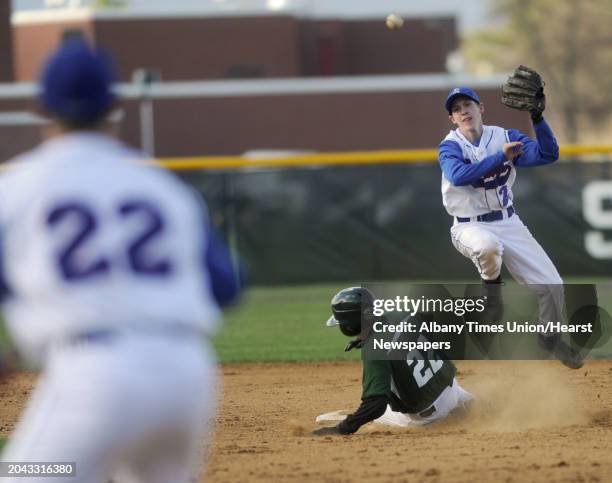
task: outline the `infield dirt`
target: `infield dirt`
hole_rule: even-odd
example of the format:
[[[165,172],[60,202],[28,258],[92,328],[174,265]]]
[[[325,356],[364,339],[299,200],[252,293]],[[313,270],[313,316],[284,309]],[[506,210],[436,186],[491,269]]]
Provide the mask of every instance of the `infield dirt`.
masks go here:
[[[572,371],[553,361],[521,362],[466,361],[458,363],[460,384],[478,398],[471,414],[463,419],[454,419],[419,428],[399,429],[369,424],[353,436],[314,437],[309,433],[318,426],[313,420],[319,414],[341,409],[353,410],[359,405],[361,368],[359,363],[270,364],[222,365],[222,400],[206,478],[210,482],[265,481],[396,482],[496,482],[550,481],[599,482],[612,481],[612,361],[588,361],[581,370]],[[31,375],[17,375],[0,384],[0,437],[9,435],[34,380]]]
[[[612,362],[590,361],[579,371],[572,371],[553,361],[529,362],[458,362],[460,384],[478,398],[472,414],[465,419],[443,422],[420,428],[396,429],[370,424],[351,436],[315,437],[308,434],[318,425],[313,421],[318,414],[341,409],[355,409],[359,403],[361,384],[361,367],[359,363],[258,365],[232,365],[223,367],[224,397],[208,473],[208,481],[317,481],[340,482],[437,481],[441,482],[612,481]]]

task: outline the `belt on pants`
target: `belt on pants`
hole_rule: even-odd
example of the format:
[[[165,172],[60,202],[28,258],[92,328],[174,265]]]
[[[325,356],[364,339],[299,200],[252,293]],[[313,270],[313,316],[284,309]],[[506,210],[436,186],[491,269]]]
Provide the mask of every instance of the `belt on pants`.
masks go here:
[[[121,329],[117,328],[101,329],[95,329],[77,334],[69,339],[69,343],[84,344],[111,343],[127,335],[135,335],[139,337],[156,336],[169,337],[167,338],[199,337],[201,334],[196,328],[182,325],[172,325],[174,326],[152,327],[145,329]]]
[[[508,213],[507,214],[506,218],[512,217],[515,212],[513,205],[504,210],[496,210],[480,215],[473,217],[456,217],[458,223],[463,223],[475,221],[482,222],[490,222],[502,220],[504,219],[504,212]]]
[[[418,413],[419,416],[424,418],[430,416],[436,412],[435,404],[432,404],[430,407]]]
[[[421,411],[417,413],[416,414],[420,417],[425,418],[430,416],[434,414],[436,411],[435,401],[432,405]],[[438,399],[444,391],[449,387],[452,387],[454,383],[454,378],[444,387],[443,391],[438,395]],[[436,401],[438,400],[437,398]]]

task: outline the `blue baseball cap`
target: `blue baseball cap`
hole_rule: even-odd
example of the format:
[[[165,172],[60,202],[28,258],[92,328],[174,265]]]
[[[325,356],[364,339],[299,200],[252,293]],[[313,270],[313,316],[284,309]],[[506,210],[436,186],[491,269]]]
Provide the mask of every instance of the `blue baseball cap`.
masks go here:
[[[474,90],[467,87],[456,87],[450,91],[446,99],[445,103],[445,107],[447,111],[451,114],[451,109],[452,103],[454,99],[460,96],[468,97],[473,100],[480,105],[480,99]]]
[[[111,89],[116,76],[115,69],[110,57],[100,50],[93,47],[81,38],[65,40],[60,47],[49,56],[43,68],[40,80],[41,92],[39,98],[43,108],[52,116],[69,123],[91,123],[101,119],[108,111],[114,101],[114,96]]]

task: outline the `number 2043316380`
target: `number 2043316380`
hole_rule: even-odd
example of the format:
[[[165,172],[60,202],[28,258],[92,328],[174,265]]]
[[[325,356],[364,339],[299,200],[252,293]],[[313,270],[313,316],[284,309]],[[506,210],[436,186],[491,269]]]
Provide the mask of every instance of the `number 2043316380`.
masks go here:
[[[99,219],[95,210],[87,204],[79,201],[68,201],[56,204],[49,212],[46,219],[47,227],[53,232],[58,232],[61,225],[71,223],[77,227],[71,236],[61,243],[57,252],[57,264],[62,277],[67,281],[75,281],[108,274],[114,269],[113,260],[117,259],[116,254],[108,253],[99,253],[84,257],[80,251],[93,241],[101,229]],[[172,273],[173,267],[170,258],[162,255],[153,258],[150,254],[155,243],[159,241],[165,231],[165,224],[160,209],[154,204],[148,201],[139,199],[129,199],[119,204],[114,214],[113,229],[126,229],[129,221],[139,217],[141,228],[135,232],[126,244],[123,255],[127,261],[127,266],[135,275],[163,277]]]

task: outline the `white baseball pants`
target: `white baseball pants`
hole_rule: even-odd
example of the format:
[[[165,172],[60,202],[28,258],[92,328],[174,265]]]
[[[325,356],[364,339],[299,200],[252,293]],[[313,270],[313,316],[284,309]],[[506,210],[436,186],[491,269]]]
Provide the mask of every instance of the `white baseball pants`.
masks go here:
[[[417,414],[407,414],[394,411],[388,405],[386,412],[379,418],[374,422],[391,426],[396,426],[405,427],[426,425],[445,418],[449,416],[451,412],[458,408],[467,411],[468,404],[473,400],[473,395],[463,389],[455,378],[452,385],[444,389],[433,404],[435,408],[432,414],[425,417],[420,416]]]
[[[538,295],[540,317],[541,321],[564,321],[563,312],[564,300],[562,280],[556,268],[544,250],[535,239],[516,213],[512,217],[492,222],[479,222],[475,221],[462,223],[456,221],[451,230],[451,237],[454,247],[463,255],[472,260],[483,280],[495,280],[501,273],[502,261],[518,284],[527,285]]]
[[[202,448],[209,437],[216,406],[216,367],[212,354],[198,337],[164,337],[160,334],[133,334],[121,335],[108,341],[86,342],[60,348],[52,353],[19,424],[2,457],[3,461],[36,462],[76,462],[76,478],[46,477],[27,478],[28,482],[69,483],[105,483],[111,479],[118,483],[185,483],[198,480],[203,458]],[[23,477],[5,481],[19,483]]]

